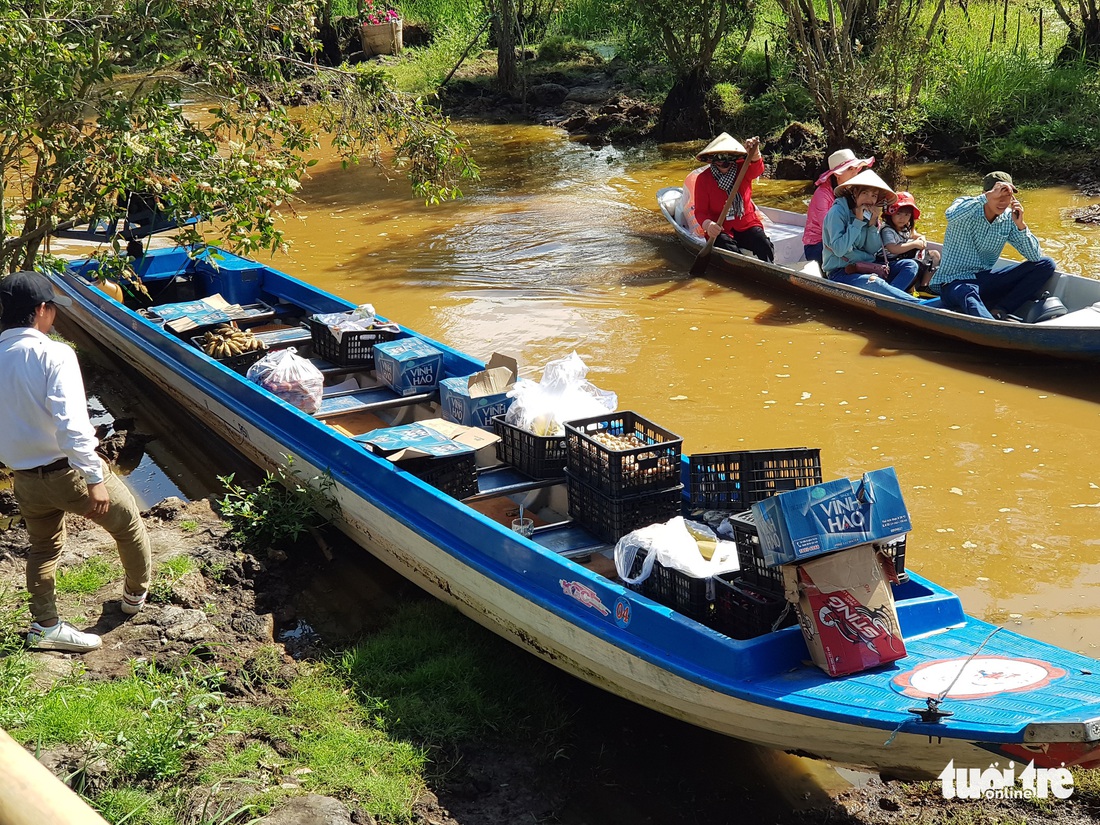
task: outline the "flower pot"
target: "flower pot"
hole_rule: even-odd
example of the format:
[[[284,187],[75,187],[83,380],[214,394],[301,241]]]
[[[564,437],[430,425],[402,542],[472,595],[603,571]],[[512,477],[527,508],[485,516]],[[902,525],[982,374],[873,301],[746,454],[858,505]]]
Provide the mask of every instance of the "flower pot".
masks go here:
[[[361,40],[363,52],[367,55],[398,54],[402,49],[403,45],[402,36],[402,20],[395,20],[376,25],[364,22],[361,26]]]

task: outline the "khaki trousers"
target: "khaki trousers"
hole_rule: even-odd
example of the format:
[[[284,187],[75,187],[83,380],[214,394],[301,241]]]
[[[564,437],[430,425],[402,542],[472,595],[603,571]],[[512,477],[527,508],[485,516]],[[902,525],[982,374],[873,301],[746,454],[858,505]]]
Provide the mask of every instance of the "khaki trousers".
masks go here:
[[[40,475],[32,471],[14,471],[13,476],[13,491],[28,531],[31,546],[27,562],[27,588],[31,595],[30,608],[32,619],[37,622],[50,621],[58,618],[55,595],[55,569],[66,539],[64,513],[86,514],[90,507],[87,486],[82,474],[70,468]],[[105,481],[110,499],[108,510],[104,517],[92,519],[114,537],[125,573],[126,592],[138,594],[148,591],[151,575],[151,559],[149,539],[135,499],[127,487],[105,467]]]

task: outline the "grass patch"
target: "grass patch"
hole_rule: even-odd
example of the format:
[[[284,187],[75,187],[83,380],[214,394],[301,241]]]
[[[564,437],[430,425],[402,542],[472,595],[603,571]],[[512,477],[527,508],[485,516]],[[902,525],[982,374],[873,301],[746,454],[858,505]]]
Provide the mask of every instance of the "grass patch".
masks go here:
[[[180,529],[184,532],[189,533],[195,532],[199,526],[198,520],[188,519],[186,520],[182,520],[179,524]]]
[[[170,601],[174,584],[185,575],[198,570],[198,564],[188,555],[179,555],[160,561],[156,567],[154,579],[150,587],[150,596],[153,602],[166,603]]]
[[[101,556],[94,556],[73,567],[59,569],[56,578],[56,593],[64,595],[73,594],[92,595],[121,575],[123,570],[120,564],[110,562]]]

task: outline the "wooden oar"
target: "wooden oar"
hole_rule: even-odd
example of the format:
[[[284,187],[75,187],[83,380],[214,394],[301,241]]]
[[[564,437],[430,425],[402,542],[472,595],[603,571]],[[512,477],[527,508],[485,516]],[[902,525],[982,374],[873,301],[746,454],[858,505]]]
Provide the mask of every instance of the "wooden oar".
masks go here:
[[[735,196],[739,190],[750,163],[746,155],[717,221],[721,232]],[[699,276],[706,271],[717,235],[712,238],[708,237],[706,244],[693,263],[690,269],[691,276]]]

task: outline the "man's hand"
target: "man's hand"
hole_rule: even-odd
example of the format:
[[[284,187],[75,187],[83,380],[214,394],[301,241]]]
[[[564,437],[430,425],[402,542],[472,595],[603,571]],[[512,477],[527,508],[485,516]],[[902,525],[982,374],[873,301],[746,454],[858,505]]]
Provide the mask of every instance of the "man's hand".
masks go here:
[[[1024,210],[1022,204],[1014,197],[1010,204],[1010,211],[1014,223],[1019,230],[1026,230],[1026,224],[1023,219]]]
[[[703,223],[702,227],[707,238],[710,240],[716,239],[721,232],[723,227],[715,221],[707,220]]]
[[[110,502],[110,497],[105,482],[101,482],[88,485],[88,493],[90,504],[89,510],[85,513],[85,517],[92,519],[100,518],[107,514]]]
[[[753,162],[761,158],[762,156],[760,148],[760,139],[757,135],[746,140],[744,145],[747,151],[746,162]]]

